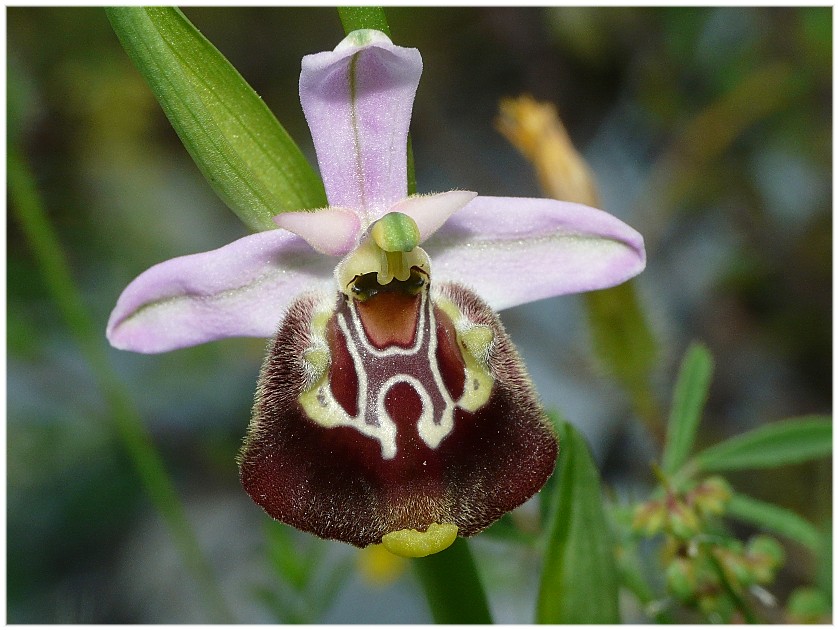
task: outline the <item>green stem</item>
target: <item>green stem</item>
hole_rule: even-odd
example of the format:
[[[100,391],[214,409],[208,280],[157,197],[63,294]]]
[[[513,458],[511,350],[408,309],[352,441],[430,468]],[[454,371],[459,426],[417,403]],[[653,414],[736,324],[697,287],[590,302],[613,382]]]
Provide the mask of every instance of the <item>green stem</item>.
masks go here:
[[[637,417],[645,426],[656,443],[662,447],[666,436],[666,422],[652,385],[655,363],[658,352],[658,342],[649,324],[633,280],[614,287],[586,293],[582,296],[586,311],[594,351],[598,359],[628,394]],[[581,201],[576,198],[569,201]]]
[[[748,604],[734,588],[731,584],[726,575],[724,569],[712,551],[708,555],[711,564],[719,579],[723,589],[733,602],[736,607],[742,614],[747,624],[757,624],[760,622]]]
[[[225,604],[209,563],[202,552],[175,489],[131,399],[116,376],[103,343],[103,332],[94,323],[69,272],[66,257],[46,214],[32,174],[24,158],[15,147],[8,147],[7,172],[12,209],[28,241],[50,294],[95,375],[102,393],[110,407],[116,433],[128,454],[150,499],[167,524],[186,563],[200,585],[215,619],[220,622],[232,622],[232,616]]]
[[[412,136],[408,135],[407,142],[407,181],[408,195],[415,195],[417,192],[414,158],[412,147]]]
[[[492,620],[485,593],[467,542],[462,538],[457,538],[454,544],[442,552],[414,560],[413,564],[424,589],[435,622],[441,624],[491,624]]]
[[[354,30],[365,29],[373,29],[381,31],[390,38],[391,36],[390,29],[384,11],[382,7],[362,6],[355,6],[353,7],[338,7],[339,16],[344,29],[347,34]]]

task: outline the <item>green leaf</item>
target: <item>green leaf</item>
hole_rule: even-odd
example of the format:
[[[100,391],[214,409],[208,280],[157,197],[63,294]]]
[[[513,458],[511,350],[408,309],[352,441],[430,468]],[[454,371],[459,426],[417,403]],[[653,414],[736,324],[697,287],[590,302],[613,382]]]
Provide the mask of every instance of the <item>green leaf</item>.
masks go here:
[[[774,467],[801,462],[830,455],[832,450],[832,424],[830,416],[806,416],[800,418],[773,423],[736,436],[706,449],[695,456],[692,464],[698,471],[709,472]]]
[[[700,419],[708,393],[713,370],[713,361],[709,352],[703,345],[693,343],[688,349],[681,366],[675,388],[666,441],[662,458],[662,468],[665,473],[671,475],[678,471],[687,459],[692,448]]]
[[[189,21],[180,10],[168,7],[116,7],[106,9],[111,24],[126,51],[149,85],[175,130],[198,167],[219,196],[247,226],[256,231],[276,228],[271,217],[282,212],[324,207],[326,200],[322,183],[300,150],[260,98],[226,59]]]
[[[468,545],[465,539],[458,537],[451,546],[443,551],[426,557],[413,559],[412,562],[423,587],[435,622],[439,624],[491,624],[492,620],[484,590]]]
[[[560,423],[559,428],[561,439],[561,451],[556,473],[558,480],[549,530],[549,536],[536,611],[537,623],[566,624],[584,623],[589,624],[619,623],[618,594],[618,576],[610,530],[604,513],[599,474],[583,437],[568,423]]]
[[[747,522],[767,531],[784,536],[797,542],[816,552],[820,551],[822,544],[822,536],[818,529],[808,521],[797,514],[785,508],[755,499],[742,494],[736,493],[732,497],[727,506],[727,515],[734,519]]]
[[[384,11],[382,7],[362,6],[354,6],[352,7],[338,7],[339,16],[346,34],[358,29],[375,29],[380,31],[392,39],[391,33],[389,27]]]

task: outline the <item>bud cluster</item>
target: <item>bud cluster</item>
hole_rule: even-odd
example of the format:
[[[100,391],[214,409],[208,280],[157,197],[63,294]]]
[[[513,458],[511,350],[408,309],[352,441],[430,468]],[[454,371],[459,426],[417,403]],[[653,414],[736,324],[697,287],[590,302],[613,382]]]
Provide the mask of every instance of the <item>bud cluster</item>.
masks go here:
[[[653,499],[637,506],[633,517],[632,528],[637,533],[650,537],[662,532],[681,540],[689,540],[700,533],[707,518],[723,515],[727,503],[732,495],[731,489],[722,477],[712,477],[703,481],[686,492],[680,493],[667,489],[665,496],[660,499]]]
[[[684,604],[693,605],[707,615],[719,615],[723,618],[728,618],[732,612],[732,603],[727,596],[728,589],[739,595],[751,587],[769,584],[775,579],[776,572],[784,560],[784,553],[779,543],[771,537],[758,534],[745,545],[736,540],[727,540],[718,543],[698,545],[691,550],[676,546],[667,548],[668,564],[666,571],[666,579],[669,592]]]
[[[730,620],[734,614],[735,604],[730,594],[740,597],[749,589],[771,583],[784,559],[784,552],[779,542],[769,536],[757,535],[745,543],[719,534],[712,521],[723,515],[733,492],[722,477],[711,477],[683,491],[675,491],[665,483],[664,496],[640,504],[635,508],[632,524],[634,532],[645,537],[664,534],[663,555],[667,589],[671,596],[682,603],[697,609],[710,618]]]

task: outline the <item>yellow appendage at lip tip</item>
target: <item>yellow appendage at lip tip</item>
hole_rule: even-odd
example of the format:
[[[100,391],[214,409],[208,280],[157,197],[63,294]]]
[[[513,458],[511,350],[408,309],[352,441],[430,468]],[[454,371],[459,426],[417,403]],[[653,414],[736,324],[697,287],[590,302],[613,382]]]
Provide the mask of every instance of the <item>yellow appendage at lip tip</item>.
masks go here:
[[[451,523],[432,523],[424,533],[414,529],[404,529],[388,533],[382,537],[382,543],[387,550],[394,554],[405,557],[424,557],[442,551],[450,546],[455,541],[458,531],[458,527]]]

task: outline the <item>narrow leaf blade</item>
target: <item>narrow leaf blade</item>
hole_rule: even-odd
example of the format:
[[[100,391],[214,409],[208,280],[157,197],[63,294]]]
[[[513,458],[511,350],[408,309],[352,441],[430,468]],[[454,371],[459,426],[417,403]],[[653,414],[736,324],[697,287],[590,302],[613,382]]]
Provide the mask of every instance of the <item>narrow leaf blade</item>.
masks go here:
[[[679,373],[675,388],[666,441],[662,459],[662,468],[665,473],[672,475],[684,464],[693,446],[698,426],[708,393],[713,370],[713,362],[709,351],[701,344],[692,344],[685,355]]]
[[[568,624],[581,623],[592,624],[619,623],[617,570],[613,550],[613,545],[603,508],[599,475],[584,439],[570,424],[562,423],[559,427],[561,438],[561,452],[556,473],[558,480],[549,531],[549,537],[537,606],[537,623]]]
[[[695,456],[694,463],[699,471],[710,472],[774,467],[797,463],[830,455],[832,450],[832,425],[831,418],[827,416],[807,416],[800,418],[773,423],[736,436],[706,449]]]
[[[124,48],[151,88],[169,120],[198,167],[221,199],[254,231],[276,228],[270,217],[282,212],[326,206],[325,192],[319,178],[300,150],[265,104],[228,61],[189,21],[180,10],[169,7],[114,7],[105,9],[112,26]]]
[[[727,506],[727,514],[732,518],[750,523],[768,531],[784,536],[801,544],[816,552],[820,551],[822,544],[822,535],[814,525],[799,515],[785,508],[737,493],[733,495]]]

